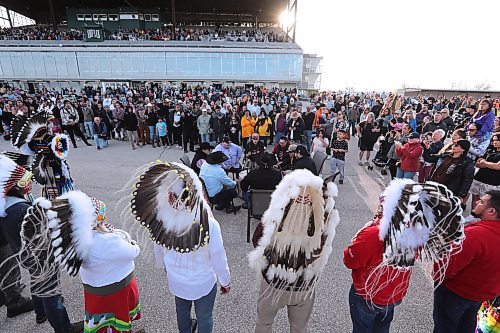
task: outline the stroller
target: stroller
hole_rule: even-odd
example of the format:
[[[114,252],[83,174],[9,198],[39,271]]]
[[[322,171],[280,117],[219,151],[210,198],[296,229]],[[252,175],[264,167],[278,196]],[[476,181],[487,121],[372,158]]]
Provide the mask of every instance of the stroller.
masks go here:
[[[373,171],[374,165],[382,169],[381,172],[382,175],[387,175],[387,170],[389,159],[388,154],[395,140],[387,134],[384,138],[382,135],[379,139],[379,148],[375,156],[372,161],[368,166],[368,170]]]

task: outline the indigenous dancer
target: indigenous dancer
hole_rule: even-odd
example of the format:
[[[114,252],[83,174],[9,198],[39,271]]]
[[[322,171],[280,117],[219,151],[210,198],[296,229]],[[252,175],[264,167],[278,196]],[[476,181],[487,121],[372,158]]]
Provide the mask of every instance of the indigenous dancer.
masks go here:
[[[66,161],[69,149],[67,136],[63,134],[54,134],[50,125],[51,116],[43,112],[30,117],[19,116],[14,119],[12,123],[12,135],[11,142],[14,147],[24,154],[30,155],[34,157],[31,167],[36,181],[43,186],[42,191],[42,196],[49,199],[55,199],[57,196],[73,189],[73,182],[70,175],[69,167]]]
[[[258,299],[255,332],[260,333],[267,332],[271,333],[274,319],[279,309],[287,307],[291,332],[306,332],[308,320],[312,312],[315,296],[315,287],[332,251],[332,244],[339,218],[334,199],[337,195],[337,186],[328,179],[324,181],[307,170],[296,170],[285,176],[271,196],[270,206],[262,217],[262,228],[258,227],[262,232],[260,239],[255,250],[249,254],[250,265],[261,273],[260,294]]]
[[[155,254],[159,265],[166,269],[169,288],[175,299],[178,331],[182,333],[191,333],[198,326],[198,333],[211,333],[213,326],[213,309],[217,291],[217,279],[221,286],[220,291],[224,294],[230,291],[230,274],[219,224],[214,218],[204,195],[201,181],[193,170],[183,165],[176,163],[155,162],[147,166],[139,176],[131,202],[131,208],[135,219],[148,229],[155,244]],[[191,310],[192,303],[194,303],[197,320],[191,319]]]
[[[47,256],[32,264],[41,268],[38,277],[49,275],[62,269],[72,276],[79,274],[84,287],[85,313],[84,332],[96,332],[103,333],[132,331],[132,321],[140,318],[140,305],[138,299],[138,291],[134,271],[134,260],[140,252],[139,247],[126,232],[112,227],[105,218],[106,206],[102,201],[90,197],[79,191],[71,191],[51,201],[41,198],[27,212],[23,226],[22,236],[28,249],[35,250],[46,246]],[[44,293],[54,292],[46,289]]]
[[[416,261],[427,263],[437,284],[441,283],[453,249],[462,243],[464,236],[464,220],[459,198],[455,196],[443,185],[432,182],[420,184],[408,179],[394,179],[381,195],[381,205],[374,219],[358,232],[344,252],[344,264],[352,270],[353,283],[349,297],[350,310],[353,323],[353,332],[388,332],[392,321],[395,306],[399,305],[407,292],[413,267]],[[432,273],[432,267],[435,263],[439,269]]]

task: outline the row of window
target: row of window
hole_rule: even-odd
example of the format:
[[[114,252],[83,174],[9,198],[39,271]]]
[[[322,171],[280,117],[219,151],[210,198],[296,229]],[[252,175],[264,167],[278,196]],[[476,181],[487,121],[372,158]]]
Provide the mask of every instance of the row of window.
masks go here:
[[[160,21],[159,14],[76,14],[77,21],[95,21],[93,22],[101,21],[109,21],[128,20],[132,20],[155,21]]]

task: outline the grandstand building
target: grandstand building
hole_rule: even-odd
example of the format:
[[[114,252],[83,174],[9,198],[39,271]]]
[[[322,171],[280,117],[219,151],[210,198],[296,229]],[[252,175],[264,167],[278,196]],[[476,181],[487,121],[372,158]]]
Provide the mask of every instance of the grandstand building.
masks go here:
[[[104,2],[51,0],[47,1],[4,1],[4,6],[39,22],[50,22],[59,30],[77,29],[82,31],[82,40],[18,40],[23,38],[4,38],[0,43],[0,75],[5,81],[28,87],[34,85],[80,87],[87,85],[115,86],[125,84],[132,86],[153,82],[164,85],[174,85],[183,82],[228,85],[252,84],[269,86],[296,87],[307,90],[319,89],[321,73],[321,58],[314,55],[305,55],[302,49],[294,42],[294,25],[284,31],[280,26],[279,16],[285,9],[296,11],[297,0],[242,1],[218,0],[209,2],[199,1],[166,1],[168,7],[158,7],[158,1],[105,1],[110,10],[100,8]]]

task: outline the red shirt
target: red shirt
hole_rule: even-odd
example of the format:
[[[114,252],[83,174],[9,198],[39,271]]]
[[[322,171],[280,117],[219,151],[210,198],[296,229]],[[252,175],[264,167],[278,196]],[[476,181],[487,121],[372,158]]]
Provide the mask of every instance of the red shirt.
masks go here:
[[[382,261],[383,253],[383,241],[379,239],[379,224],[371,225],[360,230],[351,243],[344,251],[344,263],[346,267],[352,270],[352,276],[354,288],[359,295],[377,305],[384,306],[392,304],[401,301],[407,292],[411,275],[411,269],[407,271],[399,271],[391,267],[385,266],[383,273],[378,281],[375,281],[375,277],[370,275]],[[365,288],[367,284],[367,280],[372,290],[379,290],[371,297],[366,294]],[[388,284],[380,289],[378,287],[384,284]],[[370,285],[376,282],[378,286]]]
[[[401,156],[401,163],[400,167],[402,171],[415,172],[419,170],[419,159],[423,152],[423,149],[419,142],[415,142],[411,143],[407,143],[400,147],[396,147],[396,155]]]
[[[462,245],[462,250],[451,257],[445,275],[444,286],[456,294],[466,299],[473,301],[484,301],[492,299],[500,294],[500,220],[494,220],[492,221],[480,221],[466,226],[464,230],[466,237]]]

